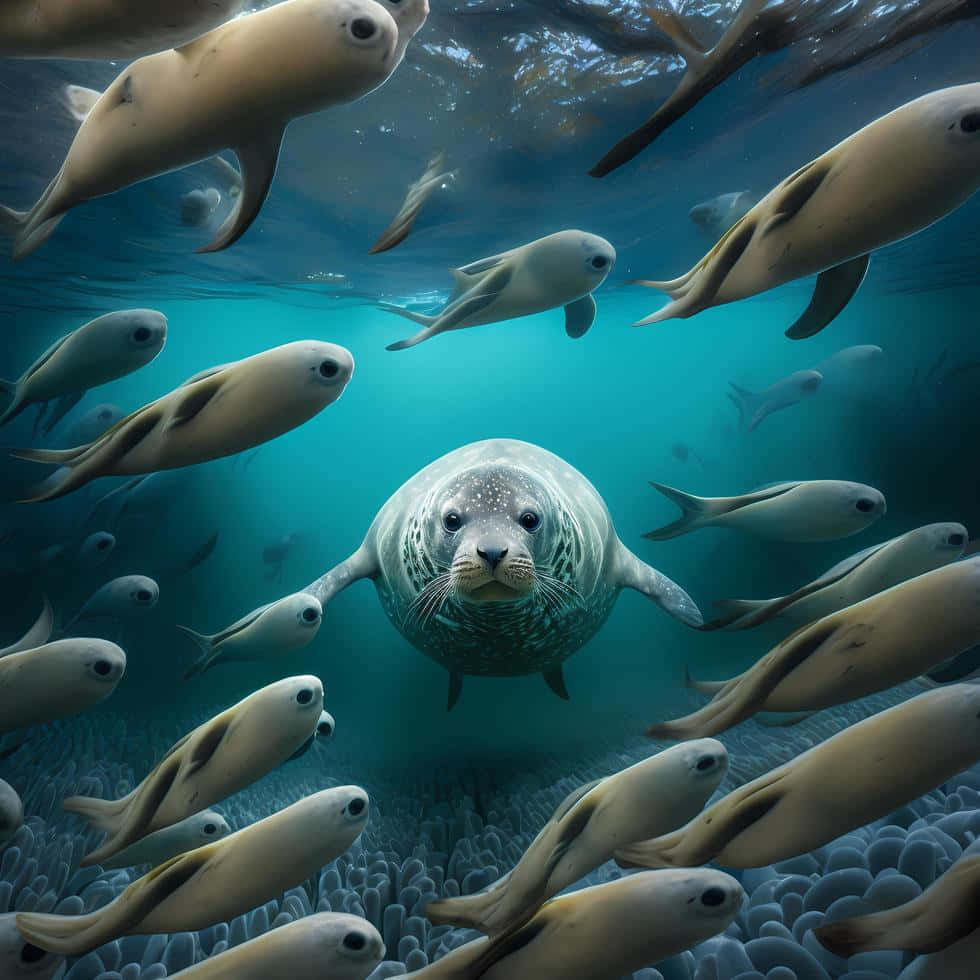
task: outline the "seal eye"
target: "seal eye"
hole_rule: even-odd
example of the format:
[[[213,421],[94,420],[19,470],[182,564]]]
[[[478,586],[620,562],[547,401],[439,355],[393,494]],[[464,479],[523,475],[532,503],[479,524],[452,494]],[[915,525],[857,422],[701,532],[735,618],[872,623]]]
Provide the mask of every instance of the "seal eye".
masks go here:
[[[93,665],[93,671],[100,676],[107,676],[112,671],[112,666],[107,660],[98,660]]]
[[[151,335],[151,331],[146,326],[140,326],[132,333],[132,339],[137,343],[143,343],[150,339]]]
[[[458,513],[454,512],[448,512],[443,518],[443,525],[446,531],[453,533],[459,530],[462,525],[462,519]]]
[[[302,619],[307,623],[314,623],[319,617],[317,610],[313,607],[306,607],[302,612]]]
[[[319,372],[322,377],[329,379],[336,377],[340,370],[337,362],[331,359],[326,359],[319,364]]]
[[[20,958],[21,962],[26,963],[38,963],[47,955],[46,951],[30,943],[25,943],[21,949]]]
[[[366,807],[366,801],[360,797],[356,797],[350,801],[347,807],[347,810],[349,814],[356,817],[363,813]]]
[[[863,513],[869,513],[875,509],[875,503],[873,500],[866,498],[861,498],[856,503],[857,510]]]
[[[591,259],[590,264],[595,270],[602,270],[608,265],[608,261],[606,257],[601,255],[596,255]]]
[[[137,601],[142,602],[146,602],[152,600],[152,595],[150,591],[146,589],[138,589],[134,595]]]
[[[359,17],[351,22],[350,30],[353,37],[359,40],[369,40],[376,32],[376,28],[373,22],[369,18]]]
[[[367,943],[363,934],[355,932],[349,932],[344,937],[342,941],[343,946],[348,949],[354,951],[360,951],[364,949]]]
[[[952,533],[947,539],[947,544],[954,547],[962,546],[965,542],[965,536],[960,533]]]
[[[313,699],[314,695],[312,690],[308,688],[304,688],[299,691],[296,696],[296,700],[299,704],[304,705],[309,704]]]
[[[519,523],[524,530],[528,532],[534,532],[539,527],[541,522],[539,515],[531,511],[526,511],[519,517]]]
[[[709,755],[705,755],[700,758],[696,764],[696,769],[700,772],[705,772],[714,767],[715,763],[715,758]]]
[[[980,111],[973,111],[963,116],[960,120],[959,124],[962,131],[968,133],[977,132],[980,128]]]
[[[722,905],[725,900],[725,893],[721,888],[715,887],[711,887],[701,894],[701,901],[703,905],[710,907],[716,907]]]
[[[211,835],[215,834],[217,830],[217,826],[213,823],[209,823],[204,826],[203,831],[206,835]]]

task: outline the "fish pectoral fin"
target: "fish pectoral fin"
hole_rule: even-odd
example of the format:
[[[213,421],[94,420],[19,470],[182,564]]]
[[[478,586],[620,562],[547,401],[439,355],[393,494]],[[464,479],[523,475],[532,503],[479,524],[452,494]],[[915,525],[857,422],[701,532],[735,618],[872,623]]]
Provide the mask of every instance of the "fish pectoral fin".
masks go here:
[[[210,403],[223,387],[225,380],[224,374],[214,374],[199,380],[189,387],[185,384],[187,391],[175,409],[174,413],[167,426],[169,431],[192,422],[206,406]]]
[[[459,974],[458,980],[480,980],[495,966],[511,955],[515,954],[537,939],[550,926],[558,926],[557,922],[550,913],[549,906],[545,904],[529,922],[519,928],[503,933],[498,937],[490,940],[489,944],[483,953],[469,965],[462,968]]]
[[[565,682],[563,674],[563,666],[559,664],[541,673],[549,688],[561,699],[568,701],[570,697]]]
[[[870,255],[864,254],[820,273],[809,305],[797,321],[784,334],[791,339],[805,339],[821,331],[844,309],[862,283],[869,265]]]
[[[258,136],[253,141],[234,148],[241,167],[242,188],[233,211],[221,226],[212,242],[198,249],[199,253],[214,252],[228,247],[245,233],[257,216],[269,192],[275,174],[284,130],[280,129]]]
[[[596,303],[592,295],[588,295],[565,306],[565,327],[567,335],[571,338],[577,339],[583,336],[593,324],[596,314]]]
[[[473,262],[461,267],[452,270],[454,277],[459,281],[460,274],[471,279],[478,276],[499,266],[504,260],[510,256],[511,252],[505,252],[479,260]]]

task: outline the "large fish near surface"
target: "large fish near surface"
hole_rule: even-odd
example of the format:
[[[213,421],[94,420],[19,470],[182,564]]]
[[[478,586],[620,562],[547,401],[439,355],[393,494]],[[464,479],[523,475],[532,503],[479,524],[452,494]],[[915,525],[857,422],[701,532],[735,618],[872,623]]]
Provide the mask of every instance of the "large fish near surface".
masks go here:
[[[919,232],[962,205],[980,186],[980,82],[934,91],[895,109],[850,136],[782,181],[732,227],[698,263],[680,278],[667,281],[637,280],[641,284],[667,292],[672,302],[637,322],[637,326],[679,317],[684,319],[707,309],[762,293],[783,283],[817,274],[817,283],[809,307],[785,333],[794,340],[817,334],[843,310],[863,281],[872,251]]]
[[[149,363],[160,353],[167,339],[167,318],[155,310],[134,309],[104,314],[62,337],[41,354],[16,382],[0,380],[0,391],[11,393],[13,399],[0,417],[0,425],[5,425],[32,404],[40,404],[43,418],[50,402],[57,400],[55,410],[42,429],[47,434],[81,399],[87,390],[128,375]]]
[[[234,454],[278,436],[307,421],[341,396],[355,369],[352,355],[344,347],[313,340],[286,344],[237,361],[201,372],[167,395],[130,414],[90,444],[67,450],[23,449],[13,450],[16,458],[64,466],[51,483],[42,483],[25,502],[49,501],[78,489],[99,476],[145,474],[159,470],[182,467]]]
[[[759,600],[729,599],[716,602],[723,614],[720,618],[704,625],[705,630],[724,628],[734,630],[753,628],[778,617],[796,626],[802,626],[861,601],[900,583],[958,560],[965,552],[969,534],[963,525],[955,523],[937,523],[923,526],[859,552],[838,563],[812,582],[784,596]]]
[[[232,245],[253,224],[272,186],[286,125],[294,118],[358,99],[384,83],[397,65],[399,29],[385,8],[372,0],[286,0],[223,25],[180,48],[144,57],[126,67],[104,93],[81,125],[59,171],[32,209],[22,212],[0,207],[0,226],[14,237],[13,257],[26,257],[48,239],[71,207],[233,149],[241,167],[242,189],[229,216],[203,251],[215,251]]]

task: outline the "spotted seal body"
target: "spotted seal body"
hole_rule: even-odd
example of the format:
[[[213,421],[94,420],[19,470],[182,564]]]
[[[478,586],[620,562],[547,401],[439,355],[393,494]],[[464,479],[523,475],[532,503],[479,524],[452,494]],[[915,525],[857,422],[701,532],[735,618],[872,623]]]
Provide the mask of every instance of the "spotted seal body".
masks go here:
[[[488,440],[467,445],[431,463],[406,482],[381,508],[358,551],[304,590],[325,603],[352,583],[367,577],[373,581],[386,614],[410,643],[450,671],[449,708],[458,700],[463,675],[512,676],[541,672],[554,692],[567,699],[561,664],[601,629],[622,588],[635,588],[689,626],[702,623],[696,605],[679,586],[634,556],[619,540],[603,499],[585,477],[560,458],[534,445],[514,440]]]

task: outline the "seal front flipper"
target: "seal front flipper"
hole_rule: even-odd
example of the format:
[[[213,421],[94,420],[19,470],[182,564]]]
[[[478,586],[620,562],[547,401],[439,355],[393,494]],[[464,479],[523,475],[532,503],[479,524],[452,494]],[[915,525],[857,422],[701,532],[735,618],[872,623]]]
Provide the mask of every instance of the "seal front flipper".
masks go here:
[[[449,672],[449,683],[447,699],[447,712],[454,708],[458,701],[462,691],[463,679],[462,675],[456,672]]]
[[[567,335],[573,339],[577,339],[583,336],[593,324],[596,314],[596,304],[594,298],[590,294],[565,306],[565,327]]]
[[[791,339],[805,339],[821,331],[844,309],[862,283],[869,265],[870,255],[866,254],[826,270],[818,275],[814,292],[808,307],[796,322],[784,334]]]
[[[620,543],[620,586],[638,591],[653,601],[672,616],[688,626],[697,627],[703,625],[703,618],[695,602],[681,587],[660,572],[643,562]]]
[[[241,168],[242,188],[234,209],[222,225],[212,243],[197,249],[199,253],[214,252],[228,247],[244,234],[258,214],[268,194],[275,175],[284,130],[280,128],[276,131],[258,136],[251,142],[235,148]]]
[[[365,543],[348,558],[301,591],[317,598],[323,607],[337,594],[355,582],[367,578],[373,578],[379,574],[380,568],[377,556],[373,548]]]
[[[567,701],[571,699],[566,686],[563,674],[563,664],[558,664],[541,673],[549,688],[560,698]]]

